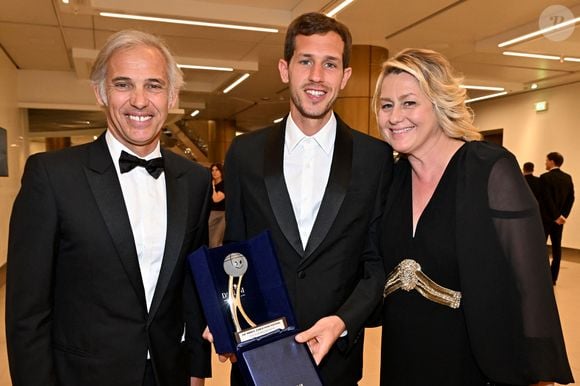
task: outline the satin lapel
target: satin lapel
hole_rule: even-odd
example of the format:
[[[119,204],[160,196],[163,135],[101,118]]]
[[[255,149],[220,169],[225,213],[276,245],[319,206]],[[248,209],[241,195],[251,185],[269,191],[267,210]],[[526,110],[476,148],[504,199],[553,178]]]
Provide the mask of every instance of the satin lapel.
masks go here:
[[[279,124],[271,129],[265,146],[264,163],[264,178],[270,204],[278,224],[285,237],[300,256],[304,253],[292,205],[284,179],[283,168],[284,134],[285,136],[286,119]]]
[[[180,256],[187,225],[187,205],[188,195],[187,186],[184,174],[184,170],[178,169],[177,165],[173,163],[171,157],[166,157],[166,152],[162,148],[162,153],[164,157],[165,167],[167,214],[167,225],[166,240],[162,264],[149,313],[150,321],[157,311],[161,302]]]
[[[102,134],[89,148],[89,156],[88,167],[85,171],[88,182],[123,266],[138,298],[146,309],[145,294],[139,267],[137,253],[129,219],[118,177],[109,153],[104,136]]]
[[[352,135],[346,125],[341,121],[337,117],[338,123],[330,175],[320,208],[307,244],[304,259],[306,259],[318,248],[327,235],[341,207],[347,192],[351,178],[352,169],[353,147],[353,140]]]

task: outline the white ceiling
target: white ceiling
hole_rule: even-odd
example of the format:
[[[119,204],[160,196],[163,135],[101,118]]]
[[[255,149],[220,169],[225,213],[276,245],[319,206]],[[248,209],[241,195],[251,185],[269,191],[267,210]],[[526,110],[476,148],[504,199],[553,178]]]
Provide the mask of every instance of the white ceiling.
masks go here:
[[[209,71],[185,70],[187,86],[180,96],[180,107],[186,114],[201,106],[201,113],[195,119],[232,119],[241,130],[252,130],[269,124],[288,110],[288,93],[278,76],[277,61],[282,56],[285,27],[295,17],[304,12],[326,10],[338,1],[319,0],[71,0],[68,6],[60,0],[1,0],[0,5],[0,45],[19,71],[19,101],[21,107],[59,110],[62,114],[37,114],[59,126],[58,117],[72,109],[72,117],[80,110],[97,110],[86,78],[93,58],[108,36],[121,29],[137,28],[162,36],[169,45],[180,63],[230,65],[237,69],[232,73],[220,73]],[[387,48],[391,55],[406,47],[424,47],[443,52],[465,76],[465,83],[505,87],[509,93],[526,92],[531,83],[538,83],[541,88],[580,81],[580,63],[573,63],[502,56],[498,43],[538,29],[540,14],[554,2],[543,0],[415,0],[356,0],[336,17],[350,27],[355,44],[375,45]],[[277,34],[122,20],[98,16],[99,11],[243,24],[251,24],[281,29]],[[580,33],[575,32],[562,42],[543,36],[509,47],[510,51],[522,51],[580,57]],[[227,95],[222,94],[223,88],[245,72],[251,72],[251,77]],[[568,8],[576,16],[580,15],[580,1],[559,0],[558,4]]]

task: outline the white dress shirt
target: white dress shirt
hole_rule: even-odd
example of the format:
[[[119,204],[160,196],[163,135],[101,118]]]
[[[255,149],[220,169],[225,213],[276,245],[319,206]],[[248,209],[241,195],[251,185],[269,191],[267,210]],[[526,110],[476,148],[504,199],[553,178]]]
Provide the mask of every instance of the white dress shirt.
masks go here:
[[[137,156],[117,140],[111,133],[106,131],[106,140],[120,183],[131,226],[137,253],[139,266],[145,293],[147,307],[148,311],[151,305],[161,267],[165,245],[167,225],[167,219],[166,188],[164,172],[156,179],[149,174],[144,167],[136,167],[130,171],[121,174],[118,161],[122,150],[132,155]],[[151,159],[161,157],[159,143],[154,151],[145,157],[139,158]]]
[[[329,177],[333,154],[336,135],[337,121],[333,113],[328,123],[313,136],[306,136],[298,127],[289,114],[287,121],[285,135],[284,157],[283,166],[285,180],[298,226],[303,247],[305,249],[320,207]]]

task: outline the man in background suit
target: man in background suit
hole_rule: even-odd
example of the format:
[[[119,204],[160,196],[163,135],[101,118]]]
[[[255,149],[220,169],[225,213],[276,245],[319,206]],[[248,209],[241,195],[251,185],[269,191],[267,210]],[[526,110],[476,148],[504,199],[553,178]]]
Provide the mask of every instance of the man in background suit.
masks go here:
[[[546,164],[546,169],[549,172],[543,173],[540,177],[541,197],[540,206],[542,218],[546,239],[550,236],[552,255],[551,271],[553,284],[555,285],[558,277],[561,259],[561,243],[564,223],[569,215],[575,199],[573,182],[571,176],[560,169],[564,159],[560,153],[556,152],[547,153]]]
[[[278,65],[282,81],[288,85],[290,92],[290,114],[279,124],[235,138],[226,157],[225,187],[228,194],[226,205],[226,241],[245,240],[265,230],[271,231],[284,278],[300,328],[308,330],[297,336],[297,340],[307,342],[319,367],[324,384],[336,386],[354,386],[362,376],[362,360],[364,328],[366,322],[381,300],[385,278],[379,253],[368,241],[379,216],[385,194],[390,181],[393,161],[392,150],[387,144],[351,129],[331,110],[340,90],[346,86],[352,70],[348,67],[351,48],[351,36],[346,26],[321,14],[311,13],[300,16],[292,22],[287,31],[284,55]],[[234,371],[231,384],[241,384]]]
[[[534,164],[531,162],[525,162],[523,166],[523,174],[529,187],[537,201],[539,202],[540,198],[540,181],[539,177],[533,175],[534,169]]]
[[[164,43],[154,36],[136,31],[122,31],[111,36],[97,57],[91,76],[96,98],[106,111],[108,130],[92,143],[55,152],[32,155],[27,162],[20,191],[14,204],[11,220],[8,253],[6,322],[9,361],[13,386],[172,386],[203,385],[203,378],[210,375],[210,350],[200,336],[205,324],[185,261],[186,254],[206,242],[210,180],[207,170],[184,158],[160,148],[160,133],[170,109],[176,104],[179,89],[183,83],[182,75]]]

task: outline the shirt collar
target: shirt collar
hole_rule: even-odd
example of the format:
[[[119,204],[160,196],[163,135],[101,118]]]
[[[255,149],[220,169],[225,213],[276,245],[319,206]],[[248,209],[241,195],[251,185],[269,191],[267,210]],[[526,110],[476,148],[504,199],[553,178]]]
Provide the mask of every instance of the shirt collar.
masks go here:
[[[298,144],[306,138],[313,138],[326,154],[330,154],[333,148],[336,136],[337,121],[335,115],[331,114],[329,121],[315,134],[312,136],[306,136],[299,128],[292,118],[291,114],[289,114],[286,122],[285,141],[285,145],[290,153],[294,151]]]
[[[154,158],[161,157],[160,146],[159,140],[154,150],[149,154],[144,157],[141,157],[136,154],[119,141],[111,134],[110,130],[107,130],[105,136],[106,141],[109,151],[114,162],[115,167],[119,172],[119,163],[117,162],[119,159],[122,151],[126,152],[137,157],[146,159],[146,160]]]

